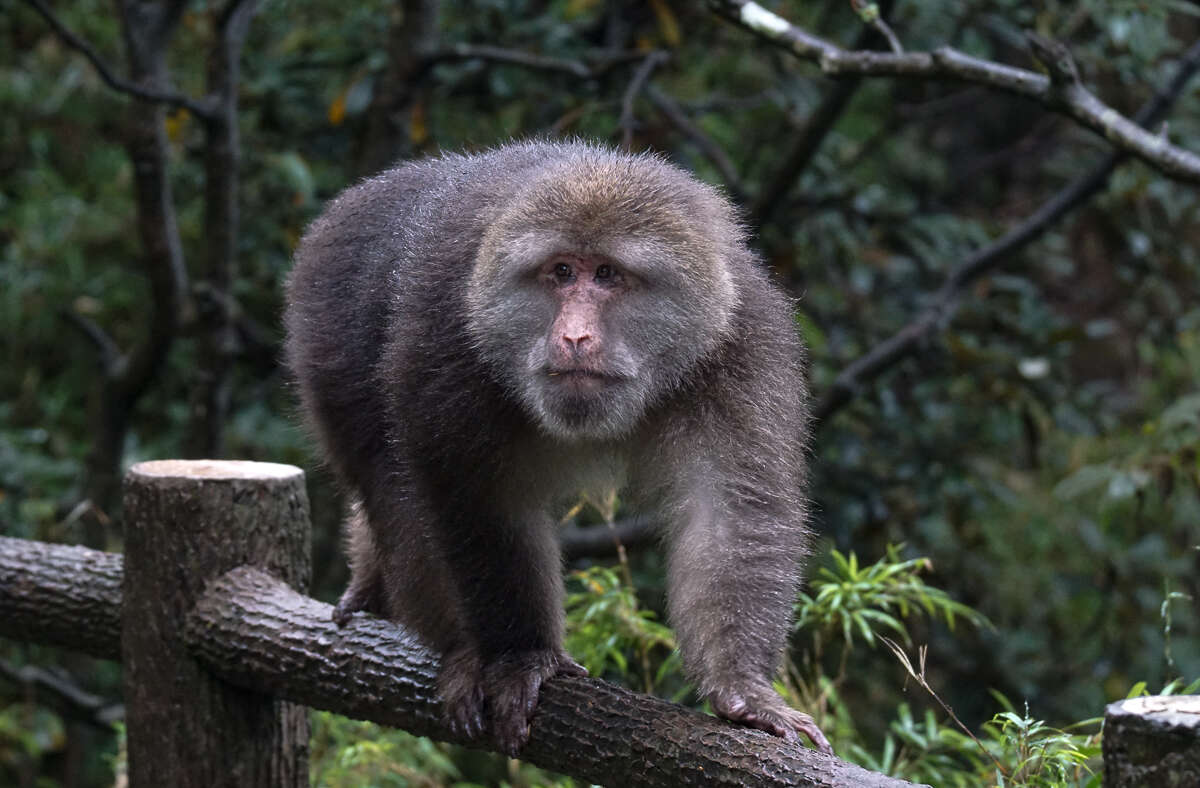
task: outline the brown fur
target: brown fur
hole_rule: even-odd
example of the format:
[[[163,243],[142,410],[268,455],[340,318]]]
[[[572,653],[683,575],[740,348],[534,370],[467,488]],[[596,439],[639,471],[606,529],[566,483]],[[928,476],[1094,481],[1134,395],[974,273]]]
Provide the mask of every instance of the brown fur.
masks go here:
[[[770,686],[783,649],[808,538],[804,493],[807,405],[802,348],[794,330],[790,303],[746,246],[743,232],[725,198],[659,158],[627,155],[580,143],[529,142],[470,156],[450,156],[402,165],[347,190],[314,222],[300,245],[288,287],[287,351],[304,407],[331,464],[361,506],[347,519],[353,579],[335,614],[341,622],[360,609],[404,622],[444,655],[441,687],[449,718],[466,735],[480,735],[488,718],[499,745],[514,753],[524,741],[540,683],[554,674],[581,670],[562,651],[560,558],[553,525],[558,507],[581,490],[623,485],[639,506],[662,514],[669,556],[670,612],[687,670],[719,714],[790,737],[801,731],[824,743],[810,718],[787,707]],[[600,360],[617,380],[596,397],[572,397],[546,372],[557,305],[533,273],[555,256],[616,261],[628,286],[603,305]]]

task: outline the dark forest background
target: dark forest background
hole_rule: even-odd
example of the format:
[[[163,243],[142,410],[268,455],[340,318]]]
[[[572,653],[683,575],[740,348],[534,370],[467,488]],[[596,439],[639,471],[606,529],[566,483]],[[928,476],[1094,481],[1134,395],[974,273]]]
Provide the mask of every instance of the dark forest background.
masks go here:
[[[840,75],[737,21],[739,3],[615,0],[97,2],[0,0],[0,534],[121,550],[120,473],[139,459],[213,456],[294,463],[308,470],[314,517],[314,597],[335,600],[347,576],[339,542],[340,498],[297,424],[295,398],[280,364],[281,284],[304,226],[338,190],[400,158],[484,147],[527,135],[574,136],[661,154],[723,189],[740,205],[766,263],[797,297],[796,321],[811,350],[811,384],[817,400],[812,487],[820,544],[809,573],[851,593],[885,587],[854,573],[881,559],[919,571],[922,582],[986,616],[946,619],[947,606],[902,619],[902,632],[870,617],[827,617],[797,632],[795,660],[842,756],[922,780],[939,750],[960,761],[944,784],[973,785],[968,757],[953,750],[946,713],[860,625],[928,649],[926,681],[971,729],[1005,711],[1059,728],[1101,714],[1105,703],[1200,674],[1200,174],[1200,79],[1177,79],[1200,66],[1200,6],[1183,0],[770,2],[765,5],[801,29],[848,50],[889,51],[888,32],[911,53],[946,47],[1051,78],[1046,98],[1023,97],[962,74]],[[119,666],[15,642],[0,642],[0,784],[100,786],[120,781]],[[583,594],[614,578],[641,615],[661,608],[660,565],[634,514],[603,503],[580,507],[579,524],[617,518],[626,550],[619,564],[607,539],[568,529],[569,569],[618,565],[621,573],[584,575]],[[327,719],[313,757],[342,757],[321,779],[331,785],[488,783],[460,752],[391,740],[416,766],[399,775],[363,776],[345,751],[370,733]],[[1111,144],[1069,105],[1074,87],[1083,87],[1128,119],[1158,97],[1152,133],[1182,158],[1155,156],[1144,140]],[[658,691],[688,698],[661,677],[675,668],[662,654]],[[502,779],[520,785],[544,779],[508,768]],[[840,648],[812,642],[821,632],[836,632]],[[613,678],[633,670],[616,659]]]

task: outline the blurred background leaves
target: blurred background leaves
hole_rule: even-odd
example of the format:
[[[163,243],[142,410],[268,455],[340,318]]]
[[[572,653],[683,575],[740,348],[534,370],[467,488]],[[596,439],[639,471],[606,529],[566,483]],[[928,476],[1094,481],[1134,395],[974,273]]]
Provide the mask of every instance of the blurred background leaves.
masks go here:
[[[1099,193],[968,288],[957,315],[816,427],[811,495],[820,536],[783,689],[822,717],[840,754],[879,769],[940,785],[993,785],[999,768],[923,694],[913,692],[892,653],[870,646],[876,634],[928,648],[927,681],[1008,770],[1005,785],[1085,785],[1095,732],[1070,729],[1116,698],[1200,677],[1200,291],[1199,192],[1132,160],[1120,166]],[[297,423],[294,399],[279,364],[281,286],[295,242],[326,199],[387,161],[536,135],[571,135],[658,151],[743,201],[765,261],[797,297],[797,325],[810,344],[813,393],[822,397],[842,370],[914,319],[959,262],[1015,225],[1110,150],[1105,140],[1032,102],[965,84],[885,78],[837,82],[694,3],[677,0],[488,0],[484,2],[276,0],[259,8],[242,54],[237,121],[242,156],[235,184],[241,212],[232,281],[216,289],[200,266],[214,238],[205,198],[207,122],[175,108],[163,120],[170,191],[194,298],[217,292],[234,327],[220,436],[224,456],[294,463],[308,469],[314,516],[314,596],[333,600],[346,577],[337,534],[342,503]],[[120,546],[120,510],[92,494],[88,465],[107,384],[97,343],[77,327],[89,323],[125,352],[145,339],[153,304],[128,144],[130,113],[149,110],[107,86],[28,3],[7,0],[0,24],[0,533],[30,538]],[[958,0],[878,4],[909,51],[949,44],[979,57],[1033,69],[1022,35],[1030,29],[1067,43],[1088,88],[1127,115],[1168,82],[1182,53],[1200,37],[1200,15],[1194,2]],[[689,698],[662,619],[662,559],[652,550],[632,546],[619,562],[602,552],[571,562],[571,650],[598,673],[670,697]],[[313,783],[330,785],[571,784],[530,768],[317,714]],[[103,786],[119,779],[119,739],[6,672],[0,679],[0,784]],[[206,323],[182,321],[163,365],[127,411],[119,462],[184,455],[197,415],[191,396],[203,383]],[[222,5],[187,2],[169,49],[170,86],[202,96]],[[788,20],[841,45],[881,48],[846,1],[766,3]],[[108,2],[57,2],[53,12],[121,74],[127,62],[119,18]],[[119,693],[116,667],[8,641],[0,651],[5,664],[57,666],[94,694]],[[814,116],[831,114],[812,154],[768,206],[757,205]],[[1200,136],[1200,92],[1192,82],[1172,111],[1164,132],[1194,151]],[[458,44],[556,60],[557,66],[453,54]],[[669,53],[632,97],[633,78],[651,52]],[[583,525],[625,514],[616,500],[606,513],[580,509]]]

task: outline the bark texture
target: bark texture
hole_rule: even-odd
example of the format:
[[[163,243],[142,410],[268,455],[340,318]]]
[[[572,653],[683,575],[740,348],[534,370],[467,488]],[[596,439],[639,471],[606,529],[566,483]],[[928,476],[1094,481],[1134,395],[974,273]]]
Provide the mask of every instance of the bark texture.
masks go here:
[[[58,545],[0,536],[0,637],[62,647],[107,659],[119,659],[121,654],[121,614],[123,559],[121,555],[81,547]]]
[[[331,623],[331,607],[300,595],[264,571],[241,567],[209,583],[190,614],[177,605],[176,592],[196,590],[178,566],[214,549],[226,550],[201,506],[188,517],[172,519],[166,507],[157,507],[157,522],[188,527],[175,531],[180,543],[158,543],[157,553],[144,545],[128,559],[155,558],[153,592],[127,607],[150,612],[126,617],[126,675],[168,679],[157,697],[143,698],[155,688],[128,688],[131,770],[145,765],[144,757],[166,758],[181,772],[133,785],[306,785],[307,732],[282,737],[275,709],[289,708],[279,698],[454,741],[442,724],[434,690],[438,659],[396,625],[360,613],[342,630]],[[592,679],[559,678],[545,685],[530,742],[521,756],[532,763],[609,786],[797,786],[895,788],[911,785],[673,704]],[[122,556],[87,549],[0,537],[0,636],[66,647],[112,659],[120,655]],[[241,530],[269,540],[270,516],[226,515],[224,538],[234,545]],[[262,493],[252,485],[230,483],[223,494],[228,508],[254,510]],[[181,500],[195,501],[178,478],[169,484]],[[151,703],[157,717],[134,711],[134,705]],[[146,757],[143,733],[148,724],[152,752]],[[145,523],[145,510],[134,505],[139,530]],[[267,493],[266,499],[286,502],[286,496]],[[131,654],[135,642],[150,651]],[[277,533],[283,543],[297,536]],[[227,562],[209,558],[210,568]],[[301,721],[304,708],[291,707]]]
[[[263,572],[243,566],[214,582],[192,611],[185,634],[195,655],[214,673],[236,685],[266,690],[295,701],[448,741],[467,743],[452,736],[442,723],[434,692],[437,658],[394,624],[359,613],[341,630],[331,622],[332,607],[300,595]],[[912,785],[680,706],[596,680],[559,677],[544,685],[529,742],[520,757],[537,765],[608,786],[781,786],[895,788]]]
[[[171,785],[181,788],[263,786],[303,788],[308,785],[308,722],[305,708],[262,693],[260,687],[236,688],[212,676],[190,656],[180,635],[188,613],[208,582],[236,566],[255,565],[298,588],[307,587],[309,568],[309,516],[303,473],[294,467],[261,463],[200,461],[161,461],[136,464],[125,477],[126,546],[121,638],[131,786]]]
[[[1193,788],[1200,785],[1200,696],[1151,696],[1131,699],[1108,705],[1106,712],[1103,738],[1104,784],[1107,788],[1142,788],[1149,785],[1158,788]]]

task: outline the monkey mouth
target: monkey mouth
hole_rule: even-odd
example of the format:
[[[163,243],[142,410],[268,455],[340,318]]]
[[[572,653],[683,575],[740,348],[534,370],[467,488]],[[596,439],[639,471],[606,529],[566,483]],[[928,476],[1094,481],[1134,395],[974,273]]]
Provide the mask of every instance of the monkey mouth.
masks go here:
[[[621,381],[621,377],[589,368],[546,368],[545,374],[552,384],[565,387],[579,394],[593,393]]]
[[[595,370],[583,368],[551,368],[546,370],[545,374],[549,377],[561,377],[565,380],[584,378],[588,378],[604,380],[616,380],[615,376]]]

